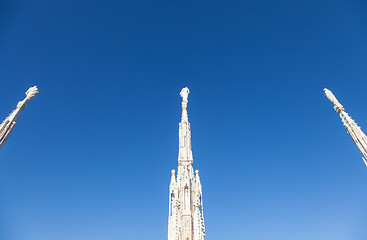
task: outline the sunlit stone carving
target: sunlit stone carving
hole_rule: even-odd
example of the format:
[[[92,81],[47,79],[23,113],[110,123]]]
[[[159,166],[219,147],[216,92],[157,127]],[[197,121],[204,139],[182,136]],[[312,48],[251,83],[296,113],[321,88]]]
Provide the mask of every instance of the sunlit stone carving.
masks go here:
[[[177,179],[175,170],[172,170],[171,182],[170,183],[169,206],[168,235],[168,240],[205,240],[205,229],[203,211],[202,188],[198,170],[196,170],[194,174],[193,165],[193,159],[191,147],[191,136],[190,123],[188,122],[187,109],[189,89],[187,88],[183,88],[180,94],[182,98],[182,116],[181,121],[179,124],[179,147],[178,166]]]
[[[359,149],[362,155],[363,155],[362,159],[363,159],[366,165],[367,165],[367,138],[366,136],[361,129],[350,116],[346,113],[344,108],[339,102],[331,91],[325,88],[324,91],[327,98],[334,104],[334,108],[335,110],[339,115],[348,133],[351,137],[352,139]]]
[[[14,127],[20,115],[21,111],[23,111],[27,105],[27,104],[33,97],[39,93],[37,87],[35,86],[28,89],[25,94],[26,94],[26,98],[22,101],[18,102],[16,109],[6,118],[0,126],[0,148],[2,147],[8,138]]]

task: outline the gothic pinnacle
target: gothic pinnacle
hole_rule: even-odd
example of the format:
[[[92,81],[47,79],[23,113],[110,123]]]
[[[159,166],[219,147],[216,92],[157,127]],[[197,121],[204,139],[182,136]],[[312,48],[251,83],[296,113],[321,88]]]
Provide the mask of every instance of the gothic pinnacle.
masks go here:
[[[193,159],[191,147],[191,130],[187,115],[187,109],[189,89],[186,87],[181,90],[180,95],[182,98],[182,116],[181,121],[179,124],[179,147],[178,166],[177,177],[175,177],[176,172],[172,169],[171,173],[171,177],[169,197],[169,209],[168,232],[168,240],[205,240],[205,228],[203,212],[202,197],[202,187],[201,185],[198,171],[194,175],[193,164]]]
[[[18,103],[16,108],[3,122],[0,126],[0,148],[1,148],[8,138],[18,119],[20,115],[21,111],[23,111],[27,105],[27,104],[33,97],[39,93],[37,87],[35,86],[30,88],[26,91],[26,98]]]
[[[334,108],[335,110],[339,115],[348,133],[352,139],[359,149],[363,157],[362,158],[367,166],[367,138],[366,136],[361,129],[349,115],[345,110],[344,108],[339,102],[331,91],[325,88],[324,91],[327,98],[334,104]]]
[[[182,98],[182,114],[181,121],[179,124],[179,163],[192,164],[193,160],[191,146],[191,135],[190,124],[188,120],[187,107],[188,101],[189,89],[186,87],[181,90],[180,95]]]

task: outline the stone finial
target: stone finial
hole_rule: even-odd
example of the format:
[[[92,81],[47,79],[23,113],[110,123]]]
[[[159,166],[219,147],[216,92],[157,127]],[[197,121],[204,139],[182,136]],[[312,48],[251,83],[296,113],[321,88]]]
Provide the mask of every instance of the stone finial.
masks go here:
[[[338,100],[337,100],[335,96],[329,89],[325,88],[324,87],[325,96],[335,105],[340,104]]]
[[[171,185],[176,183],[175,171],[174,168],[171,172],[172,176],[171,174],[171,184],[170,182]]]
[[[341,111],[345,111],[344,107],[342,106],[334,95],[329,89],[325,88],[324,89],[325,95],[334,105],[334,109],[338,112],[336,113],[340,113]]]
[[[199,172],[199,170],[195,170],[195,176],[197,181],[200,181]]]

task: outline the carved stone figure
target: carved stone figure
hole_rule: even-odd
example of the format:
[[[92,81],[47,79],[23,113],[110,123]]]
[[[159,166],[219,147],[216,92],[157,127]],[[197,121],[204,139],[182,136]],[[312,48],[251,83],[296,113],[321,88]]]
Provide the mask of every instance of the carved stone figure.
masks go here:
[[[186,87],[181,90],[180,95],[182,97],[182,101],[184,102],[188,102],[188,96],[190,92],[188,88]]]
[[[26,94],[26,98],[18,103],[16,108],[3,122],[0,126],[0,148],[2,147],[8,138],[14,127],[20,115],[21,111],[23,111],[27,105],[27,104],[33,97],[39,93],[37,87],[35,86],[28,89],[25,94]]]

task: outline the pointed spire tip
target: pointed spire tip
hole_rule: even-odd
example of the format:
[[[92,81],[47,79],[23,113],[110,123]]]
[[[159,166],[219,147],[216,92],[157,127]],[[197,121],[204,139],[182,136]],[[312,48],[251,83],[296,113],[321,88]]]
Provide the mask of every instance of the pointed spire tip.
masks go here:
[[[344,107],[342,106],[335,96],[329,89],[325,88],[324,87],[325,96],[334,104],[334,108],[338,114],[339,113],[342,111],[345,111]]]

